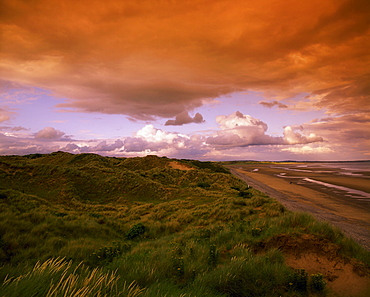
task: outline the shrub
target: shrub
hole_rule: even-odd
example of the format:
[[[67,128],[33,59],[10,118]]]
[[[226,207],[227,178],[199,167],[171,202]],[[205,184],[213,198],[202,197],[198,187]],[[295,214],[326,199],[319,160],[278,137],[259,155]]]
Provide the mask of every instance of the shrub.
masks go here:
[[[185,266],[183,257],[176,257],[178,258],[174,258],[174,264],[173,266],[175,271],[174,272],[174,273],[178,280],[180,280],[184,277],[185,271]]]
[[[238,196],[245,198],[251,198],[253,196],[250,192],[244,191],[239,191]]]
[[[218,254],[216,248],[217,247],[213,244],[211,245],[210,245],[208,261],[208,264],[213,267],[215,267],[217,265],[218,259]]]
[[[142,223],[137,223],[139,224],[134,225],[129,231],[126,235],[126,239],[131,240],[138,237],[139,236],[145,233],[147,229]]]
[[[257,227],[256,228],[252,228],[251,233],[252,231],[252,236],[255,237],[257,237],[261,235],[262,231],[262,229]]]
[[[37,153],[33,154],[26,155],[23,157],[30,159],[37,159],[43,157],[43,155],[39,153]]]
[[[319,273],[315,274],[313,274],[311,275],[310,284],[310,288],[312,292],[320,292],[324,290],[325,289],[326,283],[324,279],[323,280],[323,275]]]
[[[299,292],[307,292],[308,276],[307,271],[306,273],[305,269],[296,269],[294,273],[291,278],[291,281],[289,282],[292,288],[293,289]]]
[[[68,215],[67,213],[59,212],[58,212],[54,214],[56,217],[64,217]]]
[[[101,265],[108,262],[112,262],[114,258],[115,258],[130,250],[131,249],[131,245],[127,243],[123,244],[123,245],[119,243],[114,243],[114,245],[109,247],[104,247],[100,248],[97,252],[95,252],[91,255],[89,260],[88,263],[92,265]]]
[[[199,182],[197,185],[197,187],[200,187],[206,189],[204,188],[209,188],[211,185],[209,183],[205,182]]]

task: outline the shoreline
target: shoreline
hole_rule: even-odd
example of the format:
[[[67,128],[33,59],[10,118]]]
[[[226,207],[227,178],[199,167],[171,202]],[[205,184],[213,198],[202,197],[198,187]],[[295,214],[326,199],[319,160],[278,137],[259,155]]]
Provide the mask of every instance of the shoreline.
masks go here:
[[[289,210],[296,212],[306,212],[311,214],[319,220],[328,222],[337,227],[347,236],[353,239],[369,251],[370,249],[370,203],[367,201],[356,201],[350,198],[343,196],[343,193],[338,193],[326,190],[322,186],[315,184],[302,184],[294,182],[290,180],[275,176],[276,170],[270,170],[264,166],[253,164],[252,166],[236,165],[227,166],[232,174],[240,178],[256,189],[279,201]]]

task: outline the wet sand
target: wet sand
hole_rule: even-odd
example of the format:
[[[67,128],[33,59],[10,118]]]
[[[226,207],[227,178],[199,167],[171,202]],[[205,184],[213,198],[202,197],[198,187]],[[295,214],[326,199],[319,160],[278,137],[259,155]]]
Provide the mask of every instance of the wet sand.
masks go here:
[[[319,167],[315,168],[311,166],[309,169],[297,169],[297,163],[292,166],[284,164],[273,165],[264,163],[248,163],[240,165],[227,165],[233,174],[244,180],[253,187],[280,201],[287,209],[294,211],[308,212],[314,215],[317,219],[329,222],[340,229],[348,236],[352,238],[370,251],[370,199],[356,195],[356,191],[360,191],[363,195],[370,195],[370,179],[366,179],[367,172],[361,176],[354,175],[344,176],[338,175],[335,169],[325,168]],[[338,187],[328,187],[323,184],[305,181],[305,177],[320,182],[329,183]],[[349,193],[340,189],[342,187],[351,188],[355,193]]]

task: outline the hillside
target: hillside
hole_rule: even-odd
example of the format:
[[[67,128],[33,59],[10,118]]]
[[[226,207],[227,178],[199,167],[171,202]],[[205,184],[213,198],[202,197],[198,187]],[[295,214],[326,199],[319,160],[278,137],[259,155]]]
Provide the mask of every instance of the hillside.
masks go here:
[[[106,203],[110,201],[116,202],[123,200],[135,201],[139,200],[154,201],[176,199],[190,195],[189,189],[203,182],[208,183],[213,190],[221,189],[225,180],[223,175],[216,172],[228,172],[222,166],[214,164],[205,170],[190,171],[173,169],[175,163],[189,168],[200,169],[189,160],[179,161],[153,156],[148,156],[144,158],[110,158],[92,154],[83,154],[77,155],[61,152],[57,152],[49,155],[36,154],[24,156],[14,156],[0,157],[0,175],[1,181],[0,190],[12,190],[56,202],[68,204],[71,199],[94,203]],[[227,177],[234,183],[241,183],[234,179]],[[191,189],[191,196],[196,195]],[[204,164],[196,160],[194,163]]]
[[[113,158],[90,154],[75,155],[61,152],[46,155],[36,154],[24,156],[0,156],[0,296],[148,296],[298,296],[319,294],[332,296],[344,290],[342,284],[350,276],[357,296],[365,296],[369,285],[370,254],[327,224],[317,222],[309,215],[289,212],[275,200],[257,191],[232,175],[218,163],[171,159],[163,157],[149,156],[142,158]],[[307,264],[315,261],[326,264],[318,270]]]

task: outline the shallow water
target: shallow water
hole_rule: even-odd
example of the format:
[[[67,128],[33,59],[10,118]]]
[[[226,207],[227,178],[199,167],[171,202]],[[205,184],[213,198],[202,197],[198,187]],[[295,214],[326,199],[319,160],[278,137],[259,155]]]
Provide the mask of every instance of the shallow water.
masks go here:
[[[271,164],[269,167],[273,170],[279,170],[279,173],[273,174],[276,176],[281,178],[290,179],[296,184],[305,185],[315,185],[325,190],[342,196],[364,201],[370,201],[370,161],[365,162],[341,162],[317,163],[313,162],[305,163],[291,163]]]
[[[342,175],[346,175],[361,176],[370,178],[369,173],[370,175],[370,161],[362,162],[341,162],[335,163],[336,162],[321,163],[317,163],[313,162],[303,164],[297,163],[298,164],[292,163],[287,163],[275,165],[271,165],[271,168],[278,168],[291,171],[304,172],[327,173]]]
[[[353,198],[361,199],[361,200],[365,199],[366,201],[370,201],[370,193],[366,193],[366,192],[353,189],[345,187],[332,184],[323,182],[308,178],[304,178],[303,181],[305,181],[318,184],[327,187],[332,188],[349,193],[346,196]]]

